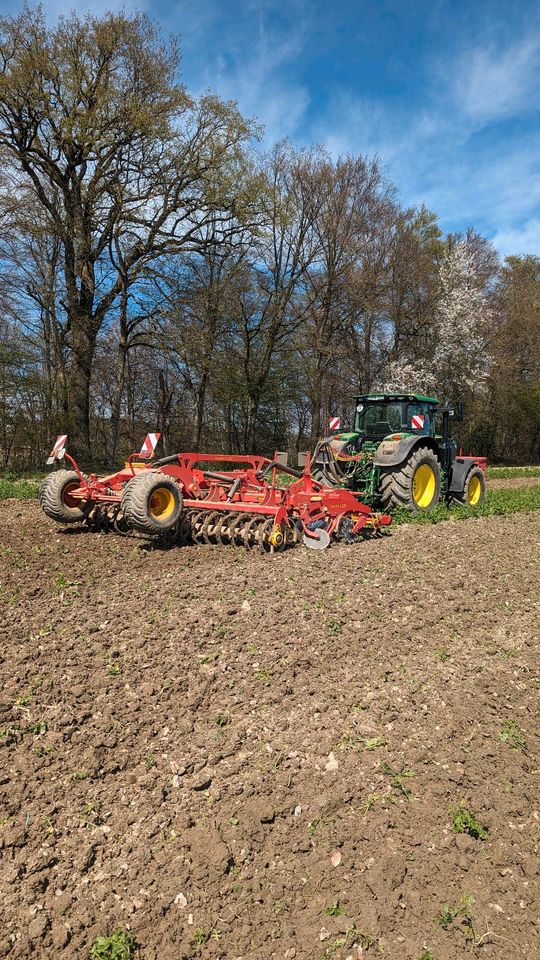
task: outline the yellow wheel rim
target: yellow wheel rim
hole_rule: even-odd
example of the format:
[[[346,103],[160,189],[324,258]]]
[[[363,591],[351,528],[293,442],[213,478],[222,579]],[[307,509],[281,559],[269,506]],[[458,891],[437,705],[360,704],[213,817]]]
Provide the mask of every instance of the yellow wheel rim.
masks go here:
[[[480,499],[482,491],[482,486],[480,478],[476,475],[470,478],[467,488],[467,501],[469,505],[477,505]]]
[[[432,503],[434,499],[436,491],[436,477],[433,468],[427,464],[421,464],[414,473],[412,488],[413,498],[416,506],[422,509],[427,509]]]
[[[175,508],[175,498],[172,491],[165,487],[158,487],[152,492],[149,503],[149,510],[150,514],[154,519],[161,520],[168,519],[172,514]]]

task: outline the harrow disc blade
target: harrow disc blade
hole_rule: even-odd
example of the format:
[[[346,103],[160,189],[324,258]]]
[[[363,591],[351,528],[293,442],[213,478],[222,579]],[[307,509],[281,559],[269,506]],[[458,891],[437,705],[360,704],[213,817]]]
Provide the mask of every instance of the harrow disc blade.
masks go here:
[[[310,549],[317,550],[324,550],[330,545],[330,536],[326,530],[322,528],[320,528],[312,532],[316,535],[314,536],[309,536],[306,534],[303,535],[303,544]]]
[[[205,542],[202,536],[202,528],[208,515],[207,511],[189,512],[191,512],[191,533],[193,541],[197,543],[203,543]]]

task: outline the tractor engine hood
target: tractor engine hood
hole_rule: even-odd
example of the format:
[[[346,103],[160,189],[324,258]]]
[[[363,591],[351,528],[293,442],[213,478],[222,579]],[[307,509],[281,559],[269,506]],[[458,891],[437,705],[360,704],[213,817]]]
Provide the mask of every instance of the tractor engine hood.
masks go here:
[[[355,442],[360,436],[360,434],[356,432],[342,432],[338,434],[333,434],[325,438],[324,443],[329,445],[336,456],[339,454],[344,452],[345,448],[350,444]]]
[[[326,438],[324,442],[329,444],[336,453],[342,451],[345,447],[361,438],[364,435],[355,431],[343,432],[337,434],[333,434]],[[369,442],[373,450],[373,445],[378,444],[378,450],[384,444],[395,444],[408,439],[414,435],[407,431],[397,432],[376,438],[370,437]],[[394,445],[391,449],[395,449]]]

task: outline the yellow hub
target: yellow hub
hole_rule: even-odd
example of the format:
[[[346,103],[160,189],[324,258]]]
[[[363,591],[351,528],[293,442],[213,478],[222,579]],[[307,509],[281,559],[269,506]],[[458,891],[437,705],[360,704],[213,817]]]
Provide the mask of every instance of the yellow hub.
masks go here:
[[[413,477],[412,488],[413,499],[417,507],[421,509],[426,509],[430,507],[434,499],[436,492],[436,477],[433,468],[427,464],[421,464],[416,470]]]
[[[471,477],[467,486],[467,503],[472,506],[477,505],[481,497],[482,489],[482,485],[479,477],[475,475],[476,476]]]
[[[169,518],[173,513],[175,506],[175,499],[172,491],[165,487],[158,487],[152,492],[149,503],[149,510],[150,514],[153,518],[161,521]]]
[[[269,542],[271,546],[277,547],[281,547],[284,542],[284,537],[282,527],[279,525],[274,525],[271,532],[269,538]]]

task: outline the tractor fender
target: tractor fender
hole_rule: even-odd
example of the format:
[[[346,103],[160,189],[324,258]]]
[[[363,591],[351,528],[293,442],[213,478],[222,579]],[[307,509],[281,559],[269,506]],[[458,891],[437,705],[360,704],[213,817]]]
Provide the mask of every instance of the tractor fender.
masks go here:
[[[440,458],[440,453],[438,445],[431,437],[424,435],[418,435],[416,436],[411,436],[396,440],[390,438],[383,440],[376,451],[373,462],[375,466],[382,467],[391,467],[396,466],[404,462],[410,455],[413,451],[420,447],[424,447],[433,451],[439,460]]]
[[[465,487],[465,482],[467,475],[472,468],[478,464],[471,458],[465,458],[456,457],[452,464],[450,477],[449,492],[454,493],[462,493]]]

